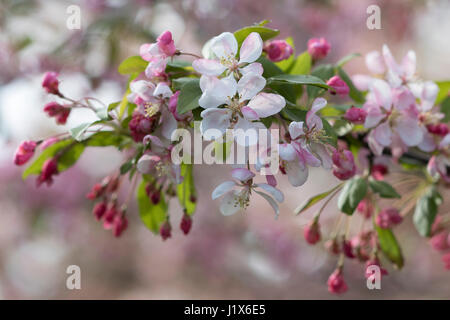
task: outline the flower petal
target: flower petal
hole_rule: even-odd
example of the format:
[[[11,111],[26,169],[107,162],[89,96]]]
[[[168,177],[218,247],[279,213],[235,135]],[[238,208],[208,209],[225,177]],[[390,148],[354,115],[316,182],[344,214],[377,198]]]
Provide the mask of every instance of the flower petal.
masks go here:
[[[282,192],[276,188],[268,184],[264,183],[258,183],[260,184],[255,184],[255,186],[260,188],[269,193],[275,200],[279,202],[283,202],[284,200],[284,196]]]
[[[226,216],[232,215],[239,211],[241,208],[238,204],[237,206],[239,193],[237,190],[233,190],[225,194],[224,198],[222,200],[219,208],[221,213]]]
[[[371,51],[365,56],[365,60],[367,67],[371,73],[376,74],[383,74],[385,71],[385,66],[382,55],[377,51]]]
[[[378,126],[373,130],[374,134],[374,137],[379,144],[383,146],[388,146],[391,144],[392,140],[391,141],[392,132],[390,127],[388,123],[384,122]]]
[[[414,51],[410,50],[404,57],[402,61],[401,66],[403,73],[404,78],[407,80],[411,79],[414,75],[416,70],[416,55]]]
[[[237,168],[233,169],[231,174],[233,178],[234,178],[242,182],[246,182],[256,176],[255,175],[255,174],[249,170],[245,168]]]
[[[220,197],[226,193],[232,190],[236,185],[236,183],[235,182],[230,180],[231,181],[226,181],[217,186],[213,191],[211,196],[212,198],[212,200],[214,200]]]
[[[282,160],[289,161],[293,161],[298,159],[297,153],[293,146],[292,145],[287,143],[284,143],[279,145],[279,155]]]
[[[200,79],[200,88],[202,89],[203,93],[199,101],[199,105],[203,108],[214,108],[219,106],[223,104],[229,103],[230,97],[235,96],[237,84],[234,78],[230,77],[219,79],[217,77],[207,76],[202,76]]]
[[[240,51],[240,59],[239,63],[249,63],[253,62],[258,59],[261,55],[263,46],[263,42],[260,35],[256,32],[251,32],[247,37],[242,44]]]
[[[274,211],[276,216],[280,215],[279,214],[279,208],[277,203],[275,202],[273,198],[266,194],[255,190],[255,192],[261,196],[270,204]]]
[[[260,118],[264,118],[278,113],[285,107],[286,103],[285,99],[280,95],[271,93],[267,93],[261,92],[251,99],[248,105],[250,107],[257,113]]]
[[[213,76],[217,76],[223,73],[226,69],[227,68],[218,61],[219,60],[205,59],[198,59],[193,61],[192,66],[195,70],[203,75]]]
[[[291,139],[297,139],[300,135],[304,135],[304,130],[303,125],[304,127],[304,123],[303,121],[299,122],[296,122],[294,121],[290,123],[289,128],[289,132]]]
[[[258,129],[266,128],[259,122],[251,122],[244,118],[238,116],[238,120],[234,127],[236,134],[234,136],[235,140],[239,145],[244,146],[252,146],[258,143]],[[243,133],[236,130],[243,130]],[[259,125],[260,123],[262,127]]]
[[[256,74],[250,73],[245,75],[241,78],[237,84],[237,90],[239,94],[239,99],[242,103],[242,101],[250,100],[252,98],[266,86],[266,79],[261,76]]]
[[[213,38],[214,39],[211,45],[211,49],[214,53],[218,59],[225,58],[223,59],[228,59],[231,57],[235,57],[237,53],[238,49],[238,43],[233,33],[227,32],[223,32],[223,33]]]
[[[407,117],[402,117],[397,120],[395,125],[396,131],[399,135],[402,141],[408,146],[416,146],[422,141],[424,132],[420,126],[418,120],[413,118]]]
[[[259,120],[259,117],[257,113],[251,108],[247,106],[246,106],[242,108],[241,107],[241,111],[245,119],[246,119],[250,121],[255,120]]]
[[[387,82],[383,80],[377,79],[370,83],[370,90],[373,92],[375,100],[378,105],[383,107],[386,110],[391,110],[392,101],[392,97],[391,88]]]
[[[367,91],[369,87],[370,82],[372,81],[372,77],[366,75],[356,74],[357,75],[353,75],[351,79],[356,88],[361,91]]]
[[[161,128],[161,133],[163,137],[170,140],[173,132],[177,129],[178,124],[175,118],[171,112],[168,109],[164,107],[161,111],[161,119],[162,123]]]
[[[288,162],[285,167],[286,173],[288,177],[288,179],[292,186],[297,187],[302,185],[307,181],[308,175],[308,169],[306,166],[303,170],[297,161],[291,161],[293,162]]]
[[[249,73],[253,73],[262,76],[264,71],[262,64],[257,62],[255,62],[250,64],[245,67],[239,69],[243,76]]]
[[[154,96],[160,96],[163,98],[169,98],[173,93],[170,88],[166,83],[162,82],[160,82],[156,87],[153,93]]]
[[[160,157],[155,155],[151,155],[145,154],[139,160],[137,164],[137,170],[141,173],[146,174],[150,172],[156,165],[157,163],[161,161]]]
[[[230,121],[232,113],[229,109],[210,108],[202,111],[201,116],[203,119],[200,125],[200,130],[205,140],[211,140],[219,138],[218,134],[219,132],[223,135],[230,125]],[[210,130],[215,129],[217,130]]]

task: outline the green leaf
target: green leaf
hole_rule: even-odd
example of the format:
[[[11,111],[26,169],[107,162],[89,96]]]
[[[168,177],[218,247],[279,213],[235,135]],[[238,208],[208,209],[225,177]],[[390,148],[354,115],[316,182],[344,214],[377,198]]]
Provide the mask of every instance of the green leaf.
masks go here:
[[[279,34],[280,31],[278,30],[262,26],[248,26],[250,27],[245,27],[234,32],[234,35],[238,43],[239,47],[250,33],[255,32],[259,33],[263,41],[265,41],[275,37]]]
[[[439,81],[435,83],[438,85],[439,89],[439,91],[436,99],[435,104],[438,105],[446,98],[449,96],[450,92],[450,81]]]
[[[86,139],[86,138],[84,135],[85,131],[92,125],[96,122],[90,122],[88,123],[83,123],[69,130],[70,135],[77,141],[82,141]]]
[[[441,102],[440,111],[445,115],[443,119],[442,118],[442,122],[446,123],[450,121],[450,96],[448,96]]]
[[[396,190],[388,183],[383,181],[379,181],[372,178],[370,178],[369,181],[369,185],[373,192],[377,193],[383,198],[401,198],[400,194],[398,194]]]
[[[158,204],[154,205],[150,200],[145,190],[147,183],[146,179],[142,181],[137,189],[137,199],[140,217],[148,229],[150,229],[153,233],[158,234],[161,224],[166,220],[167,216],[167,210],[168,208],[164,198],[163,194],[161,194],[161,198]]]
[[[104,108],[99,109],[96,111],[96,115],[103,121],[110,120],[110,117],[108,113],[108,108],[106,107],[102,107]]]
[[[295,209],[294,213],[297,215],[305,211],[332,193],[338,189],[343,185],[341,183],[333,188],[325,192],[316,195],[308,199],[301,205]]]
[[[375,229],[376,229],[381,250],[384,254],[398,269],[402,268],[404,264],[404,260],[401,249],[395,236],[390,229],[384,229],[379,227],[375,225]]]
[[[364,198],[367,192],[367,182],[364,178],[356,177],[350,180],[345,183],[343,188],[338,199],[338,206],[341,211],[348,215],[352,215],[360,201]]]
[[[324,139],[322,137],[323,142],[326,143],[330,144],[336,148],[337,146],[337,137],[338,137],[334,129],[333,128],[326,119],[322,118],[323,128],[325,130],[326,136]]]
[[[333,127],[334,131],[339,137],[344,136],[350,132],[353,128],[353,124],[352,124],[346,120],[342,119],[338,119],[334,122]]]
[[[362,55],[358,53],[353,53],[346,56],[341,59],[336,63],[336,67],[342,68],[344,65],[353,59]]]
[[[115,102],[108,105],[107,111],[110,111],[115,109],[121,102],[122,101],[117,101],[119,102]]]
[[[72,139],[65,139],[47,147],[30,166],[28,166],[22,175],[22,178],[25,179],[30,175],[36,175],[40,174],[43,165],[46,160],[55,156],[59,152],[63,152],[60,156],[58,160],[58,167],[59,173],[67,169],[73,165],[78,159],[81,155],[84,149],[84,145],[81,143],[77,143]]]
[[[256,60],[262,65],[264,70],[263,73],[263,77],[268,78],[273,77],[271,76],[279,75],[283,74],[283,71],[274,63],[268,59],[262,56]]]
[[[365,100],[363,95],[354,85],[352,81],[345,71],[342,68],[338,67],[337,70],[338,70],[338,74],[342,79],[348,86],[350,90],[349,93],[350,98],[352,98],[355,102],[360,103],[364,103]]]
[[[312,59],[310,55],[307,51],[305,51],[297,57],[292,67],[289,71],[290,74],[297,75],[306,75],[310,73],[312,64]]]
[[[164,71],[169,72],[181,72],[185,71],[188,72],[193,70],[193,69],[190,62],[181,60],[175,60],[167,63],[166,70]]]
[[[198,102],[202,94],[199,84],[199,79],[191,79],[185,82],[182,86],[180,92],[177,105],[177,110],[179,114],[183,114],[187,112],[195,109],[200,106]]]
[[[133,162],[132,161],[128,161],[124,163],[123,163],[120,168],[120,174],[123,175],[130,171],[131,170],[133,166]]]
[[[193,215],[195,211],[196,205],[196,193],[193,175],[193,164],[187,164],[181,163],[181,176],[183,177],[183,181],[177,185],[177,194],[180,204],[184,210],[185,208],[188,215]]]
[[[416,228],[420,235],[424,237],[429,237],[431,233],[431,229],[437,214],[439,205],[442,203],[442,198],[435,186],[431,186],[418,200],[416,204],[415,211],[413,217],[413,221]]]
[[[315,76],[323,80],[323,81],[327,81],[330,78],[335,74],[334,66],[330,64],[324,64],[326,65],[321,65],[315,68],[311,73],[311,75]],[[312,86],[308,86],[307,89],[308,98],[311,100],[315,99],[318,96],[324,92],[325,91],[321,88],[314,87]]]
[[[284,107],[281,112],[282,116],[292,121],[297,121],[297,122],[301,121],[305,121],[307,111],[296,108],[290,107]]]
[[[285,83],[303,85],[309,85],[318,87],[326,89],[330,88],[329,87],[323,80],[317,77],[310,75],[299,75],[285,74],[281,74],[269,78],[268,81],[270,83]]]
[[[113,131],[103,131],[96,133],[91,136],[86,140],[83,142],[86,146],[95,147],[115,146],[118,147],[123,143],[124,139],[124,137],[120,135]]]
[[[136,73],[140,73],[144,72],[148,64],[148,62],[144,60],[139,56],[131,56],[123,61],[119,66],[118,68],[118,72],[123,75],[131,74]]]

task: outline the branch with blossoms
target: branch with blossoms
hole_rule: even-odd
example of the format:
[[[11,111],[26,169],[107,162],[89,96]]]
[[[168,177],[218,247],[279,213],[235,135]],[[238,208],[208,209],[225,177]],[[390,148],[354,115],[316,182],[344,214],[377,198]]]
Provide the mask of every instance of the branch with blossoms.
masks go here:
[[[325,237],[324,245],[331,255],[337,255],[337,267],[328,280],[329,292],[342,293],[348,289],[344,277],[344,265],[349,259],[358,260],[368,266],[378,266],[384,276],[388,273],[380,264],[389,262],[398,269],[402,268],[404,259],[400,245],[394,234],[394,228],[411,214],[417,233],[430,238],[432,247],[442,252],[446,268],[450,269],[449,215],[437,214],[443,200],[440,194],[450,181],[447,168],[450,163],[450,136],[447,124],[450,114],[449,82],[424,81],[416,73],[416,55],[410,50],[399,64],[386,46],[365,56],[370,75],[355,75],[351,78],[344,70],[345,63],[360,55],[352,54],[333,64],[320,64],[332,48],[324,38],[309,40],[305,52],[296,55],[292,39],[272,40],[280,33],[262,23],[231,32],[225,32],[207,41],[201,54],[186,52],[176,47],[169,30],[160,35],[156,43],[142,44],[138,55],[125,59],[118,68],[119,73],[128,76],[128,83],[122,100],[103,107],[94,107],[93,98],[78,99],[67,97],[59,89],[58,74],[49,71],[45,75],[41,86],[56,99],[44,107],[44,111],[59,124],[65,123],[73,108],[88,108],[98,116],[98,120],[84,124],[46,140],[26,141],[19,146],[14,160],[17,165],[25,165],[38,150],[39,156],[24,170],[23,177],[37,175],[37,185],[52,184],[54,177],[74,165],[85,149],[91,147],[114,146],[126,154],[126,159],[120,167],[94,186],[86,197],[96,202],[93,209],[94,217],[118,237],[127,229],[128,203],[135,194],[141,220],[146,226],[165,240],[171,237],[173,219],[170,200],[175,197],[183,209],[179,227],[185,235],[189,233],[198,198],[194,179],[192,162],[184,160],[180,163],[173,160],[173,152],[181,142],[172,138],[176,129],[195,130],[194,121],[200,121],[199,129],[203,139],[221,147],[223,138],[229,130],[265,131],[279,129],[279,141],[256,155],[258,162],[236,165],[231,171],[231,178],[217,186],[212,193],[212,200],[221,198],[219,208],[223,215],[230,215],[247,208],[255,194],[265,199],[277,215],[284,195],[277,187],[279,177],[286,176],[292,187],[300,187],[309,179],[309,167],[324,167],[342,182],[307,200],[294,213],[300,214],[321,203],[319,209],[304,230],[305,240],[312,245],[322,242],[321,215],[336,196],[338,209],[335,228]],[[365,220],[358,233],[351,235],[349,226],[356,211]],[[235,136],[237,144],[249,147],[258,143],[260,138],[259,132],[251,139],[241,139],[239,135]],[[269,153],[276,149],[277,170],[271,170]],[[119,190],[125,186],[130,186],[125,200],[119,196]],[[258,174],[264,171],[265,182],[256,182]],[[398,188],[407,190],[400,195]]]

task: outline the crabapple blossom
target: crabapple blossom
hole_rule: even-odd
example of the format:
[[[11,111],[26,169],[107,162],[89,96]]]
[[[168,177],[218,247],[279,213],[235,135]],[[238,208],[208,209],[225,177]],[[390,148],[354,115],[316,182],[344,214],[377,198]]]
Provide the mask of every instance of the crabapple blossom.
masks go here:
[[[238,50],[238,43],[234,35],[229,32],[225,32],[210,40],[209,48],[215,59],[210,59],[204,58],[195,60],[192,64],[193,68],[202,75],[209,76],[219,76],[225,71],[232,73],[239,71],[243,74],[257,70],[256,72],[262,74],[262,66],[258,63],[254,63],[261,55],[263,47],[263,42],[259,33],[251,32],[243,42],[239,52],[239,61],[236,57]]]
[[[192,218],[186,213],[184,213],[180,224],[180,228],[186,236],[189,233],[192,227]]]
[[[328,291],[331,293],[336,294],[340,294],[345,293],[348,289],[348,287],[345,281],[343,275],[342,270],[343,269],[339,268],[332,273],[328,279]]]
[[[318,218],[315,218],[305,227],[304,232],[304,237],[307,242],[312,245],[313,245],[320,241],[321,239],[320,224],[319,226]]]
[[[264,183],[253,183],[254,173],[247,169],[243,168],[236,168],[232,170],[232,176],[235,180],[229,180],[222,183],[213,190],[212,195],[212,199],[214,200],[222,196],[224,196],[221,201],[220,208],[221,213],[226,216],[231,215],[242,209],[246,209],[249,205],[251,192],[253,191],[265,199],[271,206],[277,215],[279,214],[279,210],[277,202],[283,202],[284,197],[281,191],[271,185]],[[263,191],[268,193],[261,192]]]
[[[267,55],[270,61],[277,62],[288,59],[293,53],[294,51],[291,45],[290,45],[284,40],[274,40],[266,43],[263,50]]]
[[[330,169],[332,165],[332,160],[326,145],[322,143],[321,139],[325,136],[323,129],[323,124],[321,118],[315,114],[327,104],[326,100],[322,98],[318,98],[313,102],[311,110],[308,111],[306,117],[306,126],[304,122],[291,122],[289,126],[289,135],[290,143],[284,143],[279,145],[279,151],[282,171],[286,172],[290,183],[294,186],[300,186],[306,182],[308,175],[308,166],[319,167],[321,164],[325,169]]]
[[[154,78],[165,77],[165,69],[169,58],[176,54],[176,48],[170,31],[165,31],[158,37],[156,43],[148,43],[141,45],[140,50],[140,56],[149,63],[145,71],[146,76],[150,79]]]
[[[313,59],[316,60],[322,59],[327,56],[331,48],[331,46],[326,39],[322,37],[323,38],[312,38],[308,41],[307,45],[308,49],[308,53],[312,56]]]
[[[347,150],[334,150],[332,155],[333,167],[333,173],[337,178],[341,180],[345,180],[349,179],[355,175],[356,171],[356,167],[353,155],[351,151]]]
[[[398,210],[394,208],[388,208],[381,210],[378,214],[375,219],[376,224],[381,228],[385,229],[390,228],[402,222],[403,219]]]
[[[49,93],[58,95],[59,93],[59,86],[58,73],[54,72],[46,72],[43,77],[42,83],[42,87]]]
[[[53,176],[58,174],[58,166],[57,159],[55,158],[48,158],[44,163],[42,167],[41,172],[37,179],[37,186],[39,186],[43,183],[47,183],[48,187],[49,186],[53,183]]]
[[[356,106],[353,106],[348,109],[347,109],[345,114],[344,114],[343,118],[355,124],[364,124],[367,113],[364,109],[355,107]]]
[[[342,80],[339,76],[334,76],[327,81],[327,85],[331,87],[332,88],[331,93],[333,94],[337,94],[343,96],[347,95],[348,94],[350,90],[346,82]]]
[[[33,156],[36,148],[37,146],[37,142],[29,140],[30,141],[25,141],[20,144],[16,151],[14,155],[14,164],[20,166],[26,164]]]
[[[57,124],[64,125],[66,122],[69,115],[71,111],[71,108],[63,106],[56,102],[48,102],[44,107],[44,112],[46,112],[47,113],[49,117],[55,117]]]

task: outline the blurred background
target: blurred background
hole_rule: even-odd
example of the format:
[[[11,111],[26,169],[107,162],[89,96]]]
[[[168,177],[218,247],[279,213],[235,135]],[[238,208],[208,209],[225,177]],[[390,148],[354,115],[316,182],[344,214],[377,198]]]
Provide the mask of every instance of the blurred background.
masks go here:
[[[245,213],[224,217],[218,212],[218,203],[210,200],[210,191],[227,177],[230,168],[203,166],[195,168],[199,199],[191,233],[185,237],[178,228],[182,213],[176,202],[170,204],[174,237],[165,242],[146,229],[139,219],[136,209],[131,207],[129,229],[118,239],[96,222],[91,213],[91,203],[84,198],[91,185],[121,165],[121,156],[113,149],[88,150],[74,168],[58,176],[53,186],[36,189],[34,178],[23,182],[20,169],[14,166],[12,160],[15,149],[22,140],[48,137],[87,120],[91,115],[80,110],[71,115],[65,127],[58,126],[42,112],[43,105],[51,100],[40,87],[41,75],[48,70],[60,71],[61,91],[73,98],[92,96],[107,104],[119,100],[123,92],[124,79],[115,71],[121,59],[138,53],[140,43],[151,42],[163,30],[172,30],[177,47],[190,52],[199,52],[204,41],[224,31],[232,31],[265,19],[271,20],[270,26],[281,30],[280,38],[293,36],[297,53],[305,51],[307,40],[314,36],[325,36],[332,46],[331,55],[325,59],[331,63],[352,52],[364,54],[372,50],[380,50],[383,43],[387,43],[399,61],[409,48],[417,52],[419,74],[425,79],[442,80],[450,78],[450,19],[450,2],[446,0],[427,1],[423,0],[298,1],[240,0],[124,1],[118,0],[48,1],[0,0],[0,298],[11,299],[82,299],[335,299],[327,291],[326,280],[335,267],[337,257],[329,255],[321,245],[307,246],[303,238],[303,227],[312,217],[312,211],[298,217],[293,217],[293,210],[307,198],[336,183],[335,177],[319,169],[309,173],[312,178],[302,188],[293,189],[283,178],[280,184],[287,200],[282,204],[280,218],[276,220],[267,204],[255,198]],[[363,266],[355,261],[346,261],[345,275],[350,290],[338,299],[359,299],[450,298],[450,273],[444,270],[439,254],[432,251],[426,240],[419,238],[408,220],[395,231],[406,255],[406,265],[401,272],[388,267],[390,275],[382,279],[382,290],[368,291]],[[66,290],[66,267],[77,264],[81,269],[81,290]],[[372,3],[381,7],[382,30],[368,30],[366,9]],[[66,27],[67,7],[73,4],[81,7],[81,30],[70,30]],[[323,215],[323,235],[331,229],[338,213],[334,202]],[[350,74],[367,72],[363,58],[356,58],[345,67]]]

